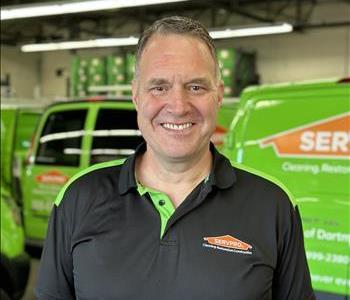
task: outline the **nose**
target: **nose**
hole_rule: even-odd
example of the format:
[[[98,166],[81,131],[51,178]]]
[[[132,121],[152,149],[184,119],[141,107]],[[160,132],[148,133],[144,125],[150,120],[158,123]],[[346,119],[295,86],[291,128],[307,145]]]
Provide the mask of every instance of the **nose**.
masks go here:
[[[167,108],[168,112],[178,116],[185,115],[190,109],[190,104],[189,99],[186,94],[186,91],[181,87],[174,87],[169,95],[168,103]]]

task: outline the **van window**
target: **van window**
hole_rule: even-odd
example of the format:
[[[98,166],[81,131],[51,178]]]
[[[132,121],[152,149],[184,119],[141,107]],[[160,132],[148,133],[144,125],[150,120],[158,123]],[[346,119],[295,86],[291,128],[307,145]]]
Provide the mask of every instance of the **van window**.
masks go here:
[[[138,130],[136,110],[101,109],[99,112],[95,128],[93,132],[93,139],[90,164],[93,164],[111,160],[124,158],[134,153],[135,149],[143,140],[140,131]]]
[[[39,145],[35,161],[36,164],[68,166],[79,166],[79,160],[81,152],[81,147],[82,137],[84,134],[84,126],[87,113],[86,109],[82,110],[76,110],[57,112],[52,113],[48,117],[39,140]]]

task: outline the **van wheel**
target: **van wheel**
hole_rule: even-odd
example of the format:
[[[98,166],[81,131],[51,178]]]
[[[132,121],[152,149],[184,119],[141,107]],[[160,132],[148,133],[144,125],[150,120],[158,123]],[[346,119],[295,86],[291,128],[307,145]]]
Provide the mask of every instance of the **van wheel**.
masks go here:
[[[5,291],[1,288],[0,289],[0,299],[3,300],[11,300],[11,299]]]

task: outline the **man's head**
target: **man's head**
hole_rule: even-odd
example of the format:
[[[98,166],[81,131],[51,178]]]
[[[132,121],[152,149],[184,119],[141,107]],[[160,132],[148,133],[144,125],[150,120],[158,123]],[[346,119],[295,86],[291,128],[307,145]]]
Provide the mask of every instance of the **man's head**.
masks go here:
[[[132,85],[133,101],[137,109],[139,127],[148,145],[148,150],[159,158],[170,161],[188,161],[209,151],[209,142],[216,125],[216,114],[221,104],[223,93],[223,86],[218,77],[218,69],[214,46],[206,30],[202,25],[195,21],[180,17],[171,17],[156,22],[141,36],[138,48],[136,75]]]
[[[151,37],[156,34],[161,34],[165,35],[170,34],[186,35],[200,40],[205,43],[209,50],[215,63],[216,69],[216,76],[219,81],[220,75],[219,65],[216,54],[216,48],[214,44],[213,40],[210,36],[206,28],[199,22],[195,20],[186,17],[178,16],[172,16],[174,17],[169,17],[158,20],[144,30],[139,39],[136,51],[135,78],[139,73],[139,63],[141,59],[142,53]]]

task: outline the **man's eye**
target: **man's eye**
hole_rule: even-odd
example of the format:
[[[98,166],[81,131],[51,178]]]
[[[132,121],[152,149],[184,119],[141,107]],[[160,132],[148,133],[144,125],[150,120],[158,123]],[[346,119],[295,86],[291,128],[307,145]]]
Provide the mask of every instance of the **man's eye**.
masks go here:
[[[189,87],[190,91],[196,92],[200,92],[205,90],[204,87],[203,87],[199,85],[192,85]]]
[[[166,91],[167,89],[166,87],[162,86],[154,86],[156,87],[152,87],[150,90],[155,93],[161,93]]]

